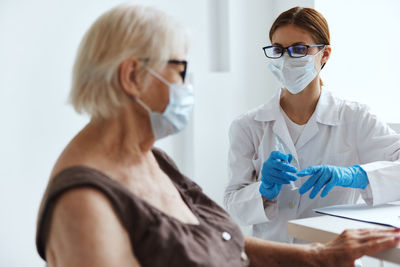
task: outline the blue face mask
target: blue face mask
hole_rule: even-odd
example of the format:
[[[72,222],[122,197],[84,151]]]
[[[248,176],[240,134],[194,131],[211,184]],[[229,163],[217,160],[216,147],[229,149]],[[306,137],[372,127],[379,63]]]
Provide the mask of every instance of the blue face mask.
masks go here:
[[[185,83],[181,84],[174,84],[170,83],[157,73],[150,69],[147,70],[158,79],[169,87],[169,102],[163,113],[154,112],[144,103],[138,98],[135,99],[141,106],[149,112],[150,119],[153,133],[156,140],[182,131],[188,123],[193,109],[194,101],[194,96],[193,87],[189,84]]]

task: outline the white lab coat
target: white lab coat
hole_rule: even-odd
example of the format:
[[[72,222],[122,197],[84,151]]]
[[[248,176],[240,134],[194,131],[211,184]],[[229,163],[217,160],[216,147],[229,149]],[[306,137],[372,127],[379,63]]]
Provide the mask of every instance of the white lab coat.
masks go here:
[[[367,204],[375,205],[400,199],[400,136],[382,121],[372,114],[365,105],[336,98],[330,92],[323,89],[315,111],[309,120],[295,147],[292,141],[279,106],[281,90],[267,103],[238,117],[231,125],[229,134],[230,140],[230,146],[228,162],[229,172],[229,183],[225,191],[224,200],[225,207],[236,222],[241,225],[251,225],[254,236],[264,239],[285,242],[298,242],[288,236],[286,229],[288,220],[316,216],[312,209],[332,205],[356,203],[359,198],[360,194]],[[309,198],[309,192],[301,196],[297,191],[291,191],[289,185],[284,185],[276,199],[263,203],[259,190],[260,183],[260,172],[263,162],[268,159],[271,151],[275,150],[275,135],[279,137],[286,152],[294,155],[293,165],[299,170],[312,165],[329,164],[339,166],[350,166],[358,163],[366,172],[370,183],[365,190],[335,186],[325,198],[321,198],[319,194],[313,200]],[[308,177],[298,179],[295,183],[298,188],[306,181]]]

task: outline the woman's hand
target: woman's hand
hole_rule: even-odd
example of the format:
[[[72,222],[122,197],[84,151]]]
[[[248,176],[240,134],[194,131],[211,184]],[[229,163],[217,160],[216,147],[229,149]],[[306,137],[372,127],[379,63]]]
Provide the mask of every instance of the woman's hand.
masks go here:
[[[323,198],[336,186],[348,187],[365,189],[369,182],[366,172],[358,165],[354,165],[350,167],[343,167],[327,165],[321,165],[317,166],[311,166],[304,169],[297,173],[297,176],[302,177],[311,175],[311,177],[303,184],[299,190],[300,195],[305,193],[312,188],[313,188],[309,196],[312,200],[318,194],[320,190],[324,187],[321,196]]]
[[[263,164],[261,172],[261,184],[259,188],[260,194],[266,199],[272,200],[278,195],[281,190],[283,184],[288,184],[292,181],[296,181],[298,177],[294,174],[298,171],[294,166],[289,165],[293,158],[292,154],[284,154],[278,151],[272,151],[269,157]]]
[[[250,267],[262,267],[267,266],[271,267],[278,266],[299,267],[306,266],[341,267],[354,266],[354,261],[359,258],[365,255],[372,255],[389,248],[397,246],[400,240],[400,229],[391,229],[368,229],[346,230],[335,239],[325,244],[315,243],[307,245],[295,244],[289,244],[263,240],[252,237],[245,237],[245,244],[246,252],[250,260]]]
[[[325,244],[311,244],[320,248],[316,249],[318,264],[320,266],[324,266],[328,267],[333,266],[353,267],[355,260],[365,255],[372,255],[384,250],[397,246],[400,240],[400,228],[393,229],[368,229],[346,230],[335,239]]]

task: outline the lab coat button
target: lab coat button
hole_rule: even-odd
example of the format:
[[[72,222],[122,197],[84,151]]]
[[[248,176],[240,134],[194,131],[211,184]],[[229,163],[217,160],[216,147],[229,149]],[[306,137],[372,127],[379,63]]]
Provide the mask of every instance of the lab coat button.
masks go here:
[[[290,201],[289,204],[289,208],[292,209],[295,207],[296,202],[294,201]]]
[[[222,234],[222,238],[226,241],[229,241],[231,239],[231,235],[227,232],[224,231]]]
[[[247,261],[248,259],[247,254],[243,251],[241,254],[241,260],[243,261]]]

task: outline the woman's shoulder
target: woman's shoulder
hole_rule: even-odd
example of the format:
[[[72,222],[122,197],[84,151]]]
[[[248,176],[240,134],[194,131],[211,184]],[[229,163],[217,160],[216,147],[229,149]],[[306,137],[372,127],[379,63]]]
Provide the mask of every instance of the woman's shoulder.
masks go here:
[[[91,162],[94,161],[88,154],[87,156],[87,151],[82,150],[82,147],[76,140],[77,137],[73,137],[75,138],[69,142],[60,154],[57,159],[54,165],[50,175],[50,181],[59,174],[63,171],[70,168],[75,169],[74,167],[79,166],[92,166]],[[83,171],[81,169],[77,171]]]
[[[231,128],[243,128],[256,129],[260,127],[264,128],[264,123],[275,120],[280,113],[279,100],[281,96],[281,91],[275,94],[265,102],[257,106],[242,113],[233,120],[231,124]]]
[[[82,224],[88,220],[95,221],[96,217],[104,219],[112,215],[115,216],[109,200],[106,196],[99,191],[91,187],[78,187],[67,191],[58,197],[57,201],[54,204],[53,217],[57,218],[65,223],[71,224],[78,223],[77,226]],[[81,229],[79,226],[75,229]],[[73,221],[69,220],[73,219]]]
[[[358,111],[362,112],[369,111],[369,106],[363,103],[353,100],[345,99],[333,93],[332,91],[324,90],[325,99],[324,102],[327,106],[336,107],[342,111],[352,111],[356,112]]]
[[[264,103],[264,104],[259,105],[239,115],[233,120],[231,124],[239,124],[239,125],[253,122],[257,122],[257,120],[256,119],[258,114],[263,113],[270,109],[271,108],[269,104],[268,103]]]
[[[238,133],[240,137],[241,136],[245,135],[250,137],[258,133],[262,133],[265,129],[265,125],[270,119],[274,118],[276,112],[274,112],[274,107],[269,103],[265,103],[241,114],[234,119],[231,123],[229,128],[229,132],[230,136],[236,136]]]
[[[131,247],[127,233],[121,224],[109,199],[99,191],[92,188],[85,187],[67,191],[60,196],[54,208],[51,226],[49,230],[47,243],[45,248],[47,259],[52,258],[63,259],[73,265],[78,262],[83,266],[82,262],[89,262],[94,259],[89,259],[86,257],[91,257],[95,258],[100,257],[104,260],[108,260],[108,257],[102,253],[110,249],[121,251],[126,251],[125,247],[129,248]],[[86,255],[79,259],[65,259],[64,253],[76,255],[76,257]],[[132,257],[127,253],[123,253],[124,258],[129,256],[129,261],[132,261]],[[62,241],[62,251],[60,245]],[[95,243],[95,248],[91,245]],[[50,255],[51,253],[56,255]]]
[[[272,108],[270,103],[265,103],[260,105],[259,105],[241,114],[235,118],[234,122],[252,121],[256,119],[257,115],[271,109]]]
[[[43,197],[40,208],[38,218],[36,242],[39,254],[44,259],[46,259],[47,243],[53,233],[59,234],[65,230],[66,231],[76,223],[80,224],[95,219],[93,216],[98,213],[100,217],[106,218],[111,214],[115,217],[115,213],[111,207],[116,205],[118,196],[109,185],[114,182],[95,170],[84,166],[73,166],[64,169],[59,172],[50,179]],[[54,227],[68,227],[62,229],[54,230]],[[73,217],[74,221],[70,221]],[[77,227],[79,230],[83,228]]]
[[[370,108],[365,104],[361,103],[357,101],[346,99],[336,96],[332,91],[323,90],[323,92],[317,107],[317,115],[320,119],[325,118],[325,119],[329,118],[337,124],[346,125],[353,122],[357,121],[361,122],[362,119],[374,115],[370,113]]]

